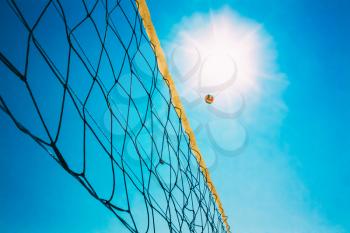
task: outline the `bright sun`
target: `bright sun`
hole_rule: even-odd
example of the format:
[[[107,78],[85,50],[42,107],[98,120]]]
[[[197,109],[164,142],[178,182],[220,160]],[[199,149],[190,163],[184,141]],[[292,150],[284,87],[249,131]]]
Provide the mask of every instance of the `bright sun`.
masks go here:
[[[216,98],[224,106],[231,102],[230,95],[233,97],[239,93],[246,98],[258,98],[261,90],[258,80],[269,77],[269,71],[273,65],[275,57],[274,50],[269,48],[270,44],[270,38],[267,34],[263,32],[261,25],[242,18],[225,8],[217,12],[212,12],[208,15],[196,15],[193,17],[184,19],[178,26],[174,37],[170,44],[170,51],[172,51],[169,61],[170,67],[173,73],[181,95],[187,99],[195,98],[191,95],[199,95],[202,97],[208,94],[213,94]]]

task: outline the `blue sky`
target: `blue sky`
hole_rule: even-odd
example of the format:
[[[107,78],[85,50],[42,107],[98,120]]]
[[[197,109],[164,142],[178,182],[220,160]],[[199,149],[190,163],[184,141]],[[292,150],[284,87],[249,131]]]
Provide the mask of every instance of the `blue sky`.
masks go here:
[[[244,125],[249,139],[243,151],[237,156],[217,156],[210,170],[229,217],[229,221],[236,232],[258,233],[277,232],[288,229],[296,233],[325,232],[329,233],[350,232],[350,195],[349,150],[350,86],[348,64],[350,49],[348,42],[350,38],[348,9],[350,5],[347,1],[321,1],[316,4],[312,1],[291,0],[287,1],[247,1],[243,0],[231,1],[152,1],[148,3],[158,35],[163,44],[170,44],[174,39],[185,16],[191,23],[191,17],[195,14],[205,17],[211,12],[219,12],[226,7],[240,19],[251,21],[262,26],[262,30],[271,40],[267,47],[273,50],[276,56],[273,60],[275,73],[283,74],[283,80],[260,82],[265,91],[257,105],[249,105],[238,120]],[[67,174],[33,142],[17,130],[5,114],[0,113],[0,189],[0,228],[7,232],[109,232],[116,228],[112,215],[100,204],[95,202],[79,184]],[[212,149],[204,147],[203,154]],[[200,142],[207,140],[201,136]],[[166,49],[168,56],[171,51]]]
[[[267,130],[263,130],[260,136],[248,132],[249,136],[253,138],[247,148],[254,148],[253,139],[260,140],[259,137],[269,137],[268,131],[276,131],[274,136],[265,143],[272,145],[274,149],[278,148],[277,156],[281,156],[286,159],[287,167],[280,166],[284,170],[290,169],[296,177],[283,180],[287,185],[281,189],[287,189],[288,180],[294,179],[302,183],[303,191],[297,186],[295,191],[301,193],[306,192],[304,204],[309,206],[306,211],[318,212],[331,225],[341,225],[348,232],[349,202],[347,198],[349,190],[347,183],[349,178],[347,170],[349,136],[347,134],[350,125],[345,122],[349,115],[347,106],[349,102],[348,82],[349,73],[346,69],[346,58],[350,46],[345,42],[350,35],[345,25],[349,23],[344,11],[347,7],[345,2],[331,2],[323,1],[316,5],[309,1],[286,1],[279,3],[272,1],[257,1],[253,3],[246,1],[234,1],[230,2],[216,1],[205,4],[201,1],[196,4],[185,3],[185,7],[173,12],[180,19],[184,13],[189,16],[198,7],[204,13],[228,6],[241,16],[253,20],[262,25],[266,32],[272,37],[277,55],[276,63],[279,71],[285,74],[288,85],[280,94],[287,109],[281,122],[277,127],[273,126]],[[160,35],[165,41],[169,39],[169,29],[163,25],[168,21],[158,21],[156,17],[154,20]],[[215,173],[225,173],[219,166],[213,173],[220,188],[225,191],[227,181]],[[268,157],[274,158],[272,148],[265,151],[260,150],[261,156],[266,153]],[[226,162],[222,164],[231,164],[239,161]],[[267,124],[262,119],[258,124]],[[277,106],[271,105],[264,107],[273,108]],[[248,150],[241,155],[249,155]],[[238,176],[242,174],[231,172]],[[240,226],[238,219],[236,225]],[[229,199],[234,199],[234,194]],[[249,178],[246,182],[252,182]],[[233,182],[231,187],[236,186]]]

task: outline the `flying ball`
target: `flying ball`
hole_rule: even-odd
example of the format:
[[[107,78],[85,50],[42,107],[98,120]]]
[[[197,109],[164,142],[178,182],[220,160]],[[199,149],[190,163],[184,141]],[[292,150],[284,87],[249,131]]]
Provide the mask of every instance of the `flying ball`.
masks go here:
[[[208,93],[205,97],[205,102],[208,104],[212,104],[214,101],[214,96],[209,94]]]

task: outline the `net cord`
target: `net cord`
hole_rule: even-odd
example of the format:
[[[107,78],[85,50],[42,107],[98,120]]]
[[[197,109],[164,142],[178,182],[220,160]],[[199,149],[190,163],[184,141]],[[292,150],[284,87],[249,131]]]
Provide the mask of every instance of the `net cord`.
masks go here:
[[[191,149],[197,160],[202,172],[204,175],[207,184],[214,198],[221,216],[226,228],[227,233],[231,232],[224,209],[218,194],[211,178],[207,167],[197,144],[196,141],[195,135],[190,125],[188,118],[186,117],[185,110],[181,102],[180,97],[176,89],[175,84],[169,71],[169,70],[164,53],[161,47],[159,39],[156,33],[156,31],[152,22],[150,13],[147,5],[146,0],[135,0],[138,7],[138,10],[143,22],[144,27],[149,38],[152,44],[152,48],[156,56],[159,69],[170,91],[172,102],[177,114],[181,120],[184,129],[189,138]]]

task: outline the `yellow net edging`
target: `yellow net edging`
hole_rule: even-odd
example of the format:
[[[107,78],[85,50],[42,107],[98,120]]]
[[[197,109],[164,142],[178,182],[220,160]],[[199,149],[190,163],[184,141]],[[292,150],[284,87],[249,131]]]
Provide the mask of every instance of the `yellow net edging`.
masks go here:
[[[162,49],[154,27],[151,18],[149,10],[147,5],[146,0],[136,0],[136,5],[137,3],[139,13],[143,21],[143,24],[146,30],[146,32],[153,46],[152,47],[154,51],[156,56],[159,69],[164,79],[170,90],[171,98],[177,114],[180,118],[185,131],[188,136],[192,152],[194,153],[201,169],[206,179],[207,184],[214,198],[221,216],[226,228],[226,231],[230,233],[230,228],[227,221],[227,216],[226,216],[221,202],[218,194],[212,181],[204,160],[197,145],[195,137],[185,113],[184,107],[183,107],[178,94],[176,90],[175,85],[168,68],[164,53]]]

